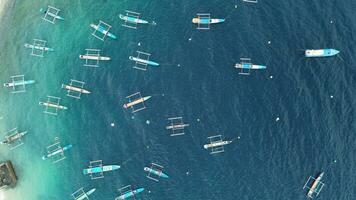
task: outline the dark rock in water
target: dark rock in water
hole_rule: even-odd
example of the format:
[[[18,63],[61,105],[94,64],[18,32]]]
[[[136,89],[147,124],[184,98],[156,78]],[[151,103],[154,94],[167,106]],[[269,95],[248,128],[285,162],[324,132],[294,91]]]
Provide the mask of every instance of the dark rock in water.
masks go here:
[[[0,190],[3,189],[10,187],[15,187],[15,186],[17,182],[17,178],[12,164],[10,161],[8,161],[0,163]]]

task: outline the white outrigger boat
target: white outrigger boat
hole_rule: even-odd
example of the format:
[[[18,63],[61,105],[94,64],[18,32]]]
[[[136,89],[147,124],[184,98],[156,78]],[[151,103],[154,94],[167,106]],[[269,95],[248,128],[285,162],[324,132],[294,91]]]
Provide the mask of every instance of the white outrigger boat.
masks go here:
[[[54,8],[56,7],[48,6],[47,10],[43,13],[45,14],[43,18],[42,16],[42,19],[53,24],[55,24],[55,21],[58,20],[64,20],[64,18],[60,16],[59,15],[60,9]]]
[[[57,115],[58,114],[58,110],[65,110],[69,109],[65,106],[60,105],[60,102],[61,98],[52,96],[47,96],[47,101],[45,102],[39,102],[39,105],[44,106],[46,107],[44,111],[44,113],[53,115]]]
[[[79,58],[85,60],[95,60],[104,61],[108,61],[112,59],[109,57],[99,56],[101,55],[97,56],[99,55],[79,55]]]
[[[128,109],[128,108],[132,108],[132,113],[133,113],[137,112],[146,108],[144,104],[144,102],[151,98],[151,96],[147,96],[143,97],[141,96],[140,92],[136,92],[138,93],[135,93],[126,97],[128,99],[128,103],[125,103],[123,106],[123,108]]]
[[[62,88],[66,89],[67,91],[67,96],[79,99],[81,98],[81,94],[90,94],[91,92],[85,89],[84,90],[84,86],[85,82],[80,81],[72,79],[71,80],[69,84],[62,84]]]
[[[83,188],[80,188],[71,195],[72,196],[74,200],[89,200],[89,196],[96,191],[96,190],[97,189],[93,188],[87,192],[85,192]]]
[[[52,48],[40,46],[33,45],[31,44],[26,43],[25,42],[24,47],[31,49],[34,49],[44,51],[54,51],[54,49]]]
[[[340,53],[341,52],[335,49],[309,49],[305,51],[305,57],[329,57],[334,56]]]
[[[93,67],[99,67],[99,62],[102,61],[107,61],[111,60],[111,58],[106,56],[101,56],[100,54],[101,50],[97,49],[84,49],[86,50],[86,54],[82,55],[79,55],[79,57],[81,60],[85,60],[85,62],[84,66]]]
[[[80,87],[75,87],[70,85],[62,84],[62,88],[72,91],[85,94],[90,94],[91,92],[85,89],[79,88]]]
[[[66,110],[68,108],[66,107],[61,105],[53,104],[55,103],[43,102],[39,102],[39,105],[44,105],[42,106],[50,107],[58,109]]]
[[[124,21],[124,24],[121,25],[130,28],[137,29],[137,25],[140,24],[148,24],[150,23],[146,20],[140,19],[140,16],[141,14],[137,12],[134,12],[126,10],[126,15],[120,14],[119,13],[119,18]]]
[[[308,188],[309,190],[307,194],[308,199],[309,198],[313,198],[319,195],[319,194],[323,188],[324,184],[321,180],[323,178],[324,174],[324,172],[321,172],[317,178],[315,178],[310,176],[307,181],[303,187],[303,189]]]
[[[230,142],[229,140],[223,141],[221,135],[218,135],[214,136],[208,137],[210,143],[203,146],[205,150],[206,149],[211,149],[210,155],[211,154],[221,153],[224,152],[224,146],[229,144],[232,143],[232,139]]]
[[[10,130],[7,132],[4,140],[0,142],[0,144],[8,145],[10,148],[12,150],[24,144],[22,141],[22,139],[27,133],[27,131],[18,132],[17,128],[13,128],[15,129]]]

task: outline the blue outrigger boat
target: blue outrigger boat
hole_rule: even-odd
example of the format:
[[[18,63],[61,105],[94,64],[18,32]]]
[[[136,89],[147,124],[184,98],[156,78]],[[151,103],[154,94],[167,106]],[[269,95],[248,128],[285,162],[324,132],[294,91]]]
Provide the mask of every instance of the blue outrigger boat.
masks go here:
[[[102,166],[87,168],[88,169],[83,169],[83,173],[84,175],[89,174],[101,173],[104,172],[116,170],[121,168],[120,167],[119,165],[108,165],[106,166]]]
[[[123,194],[116,198],[114,199],[117,200],[123,200],[134,196],[135,195],[144,191],[144,188],[140,188],[130,191],[127,192]]]
[[[197,18],[193,18],[192,21],[195,24],[213,24],[222,23],[226,20],[224,19],[209,19]]]
[[[148,60],[142,59],[137,57],[129,56],[129,59],[136,62],[136,63],[140,63],[154,66],[159,66],[159,63]]]
[[[113,39],[117,39],[117,37],[115,35],[104,29],[104,27],[98,25],[92,24],[90,24],[91,27],[96,30],[103,34],[108,36],[109,37]]]
[[[33,84],[35,83],[35,80],[26,80],[24,81],[17,81],[6,83],[4,83],[4,87],[8,87],[6,88],[19,86]]]
[[[42,159],[45,160],[46,160],[52,157],[62,153],[72,148],[72,147],[71,143],[70,145],[68,145],[62,148],[60,148],[53,152],[51,152],[45,155],[43,155]]]
[[[146,172],[154,174],[158,176],[159,177],[165,178],[169,178],[169,176],[161,171],[156,170],[152,168],[146,167],[144,167],[144,171],[146,171]]]
[[[139,24],[148,24],[149,22],[145,20],[139,19],[134,17],[126,16],[121,14],[120,13],[119,18],[130,23]]]
[[[329,57],[334,56],[338,54],[339,54],[340,51],[339,51],[335,49],[309,49],[311,50],[306,50],[305,53],[305,57]]]

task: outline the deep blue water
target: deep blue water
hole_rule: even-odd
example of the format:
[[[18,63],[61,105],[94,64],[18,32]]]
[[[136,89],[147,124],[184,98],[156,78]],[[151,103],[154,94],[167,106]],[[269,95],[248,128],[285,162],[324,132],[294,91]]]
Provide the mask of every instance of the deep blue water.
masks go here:
[[[355,91],[355,16],[356,2],[351,0],[297,1],[287,0],[261,1],[257,4],[248,4],[241,1],[108,1],[91,1],[43,1],[39,2],[17,1],[11,6],[4,27],[16,34],[6,34],[4,28],[0,31],[4,38],[0,42],[3,53],[0,57],[3,83],[14,73],[23,73],[39,82],[24,94],[13,96],[2,90],[1,95],[4,99],[2,109],[8,117],[2,121],[28,129],[33,135],[18,153],[31,152],[39,166],[35,171],[51,189],[50,195],[43,187],[32,186],[35,199],[68,199],[70,194],[80,187],[97,189],[90,199],[113,199],[119,194],[117,188],[130,184],[135,187],[146,187],[145,193],[137,195],[137,199],[204,199],[208,200],[233,199],[259,200],[294,199],[306,199],[306,190],[301,189],[309,176],[315,176],[323,170],[325,187],[317,198],[335,200],[355,200],[356,189],[355,174]],[[71,143],[74,147],[67,155],[67,159],[55,166],[40,160],[44,147],[50,143],[56,135],[65,143]],[[103,160],[104,164],[120,164],[122,168],[118,171],[106,173],[104,179],[92,181],[81,173],[82,169],[88,166],[90,160]],[[84,67],[78,57],[86,48],[101,48],[103,54],[112,57],[112,61],[96,69]],[[37,37],[45,38],[57,51],[48,54],[41,60],[29,56],[28,51],[21,46]],[[37,102],[44,99],[47,94],[60,96],[69,110],[62,112],[56,117],[44,115]],[[137,30],[122,27],[118,15],[127,9],[142,13],[142,18],[157,22],[157,25],[140,26]],[[65,91],[60,89],[61,83],[66,83],[72,78],[85,81],[86,87],[93,93],[76,100],[65,96]],[[107,39],[104,43],[92,37],[89,24],[101,19],[112,25],[112,32],[119,36],[117,41]],[[225,153],[211,156],[203,147],[208,137],[219,133],[235,142],[225,147]],[[191,21],[195,13],[209,12],[213,17],[226,18],[225,23],[212,26],[208,31],[196,30]],[[152,95],[144,110],[134,114],[122,108],[126,96],[138,91],[144,96]],[[150,67],[144,72],[132,68],[133,63],[127,58],[138,50],[151,53],[151,59],[161,64],[159,68]],[[240,76],[234,66],[240,57],[250,57],[254,63],[267,65],[267,71],[253,71],[250,76]],[[65,21],[52,25],[41,20],[38,10],[49,4],[61,8]],[[170,179],[156,183],[146,178],[142,168],[154,161],[163,166]],[[184,136],[171,137],[165,127],[168,123],[167,117],[182,116],[189,125]],[[334,48],[341,51],[340,56],[329,58],[305,59],[303,49]],[[15,165],[22,163],[13,152],[3,159],[13,158]],[[41,170],[50,170],[50,173],[41,174]]]

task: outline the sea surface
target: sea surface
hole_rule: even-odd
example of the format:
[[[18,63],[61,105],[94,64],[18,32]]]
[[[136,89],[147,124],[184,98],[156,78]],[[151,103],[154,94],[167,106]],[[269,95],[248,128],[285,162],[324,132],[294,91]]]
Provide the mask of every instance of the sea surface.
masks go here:
[[[356,12],[356,0],[260,0],[256,5],[241,1],[165,0],[15,0],[10,3],[0,23],[0,83],[9,82],[10,76],[24,74],[26,78],[35,80],[36,84],[28,86],[25,93],[13,94],[3,86],[0,90],[0,138],[4,137],[4,132],[17,126],[20,131],[28,130],[23,146],[11,151],[4,144],[0,148],[0,160],[12,160],[18,177],[17,188],[0,192],[0,200],[57,200],[70,199],[73,192],[82,187],[86,190],[97,188],[89,199],[112,200],[120,194],[117,189],[130,184],[133,188],[144,187],[146,192],[136,195],[136,199],[159,200],[298,200],[307,199],[303,186],[309,177],[325,172],[323,180],[325,186],[317,198],[328,200],[356,200],[356,125],[355,121],[356,97]],[[81,173],[93,160],[102,160],[104,164],[121,164],[121,170],[105,173],[103,179],[93,180]],[[52,144],[57,136],[63,145],[72,144],[73,148],[65,153],[66,159],[56,164],[41,159],[48,145]],[[85,53],[86,48],[102,49],[102,55],[112,57],[111,62],[101,62],[99,68],[85,67],[77,55]],[[233,142],[225,147],[225,152],[217,155],[211,155],[202,146],[208,142],[207,137],[220,134]],[[125,14],[125,10],[138,12],[151,23],[132,30],[123,26],[118,14]],[[71,79],[85,81],[84,88],[93,92],[78,99],[67,97],[60,85],[69,83]],[[142,96],[153,96],[145,103],[146,109],[133,114],[122,107],[128,100],[124,97],[140,91]],[[210,30],[197,30],[191,20],[198,13],[210,13],[213,18],[227,18],[223,24],[212,25]],[[103,42],[92,36],[93,29],[89,25],[100,20],[112,25],[111,32],[119,37],[115,40],[108,38]],[[136,55],[136,51],[151,53],[150,60],[160,63],[160,67],[148,67],[145,72],[133,68],[134,63],[127,58]],[[61,97],[60,103],[69,109],[52,116],[43,113],[44,107],[39,106],[39,101],[46,101],[47,95]],[[31,43],[34,38],[45,40],[56,51],[45,53],[43,58],[30,56],[31,50],[24,48],[24,43]],[[253,63],[267,66],[267,70],[251,72],[250,76],[241,76],[234,67],[241,57],[250,58]],[[163,166],[170,178],[156,182],[147,178],[143,168],[153,162]],[[172,137],[165,127],[169,124],[168,117],[183,117],[184,122],[189,124],[183,136]],[[340,50],[339,56],[328,58],[306,59],[303,50],[307,49],[332,48]],[[41,19],[48,4],[61,9],[60,15],[66,19],[52,24]]]

